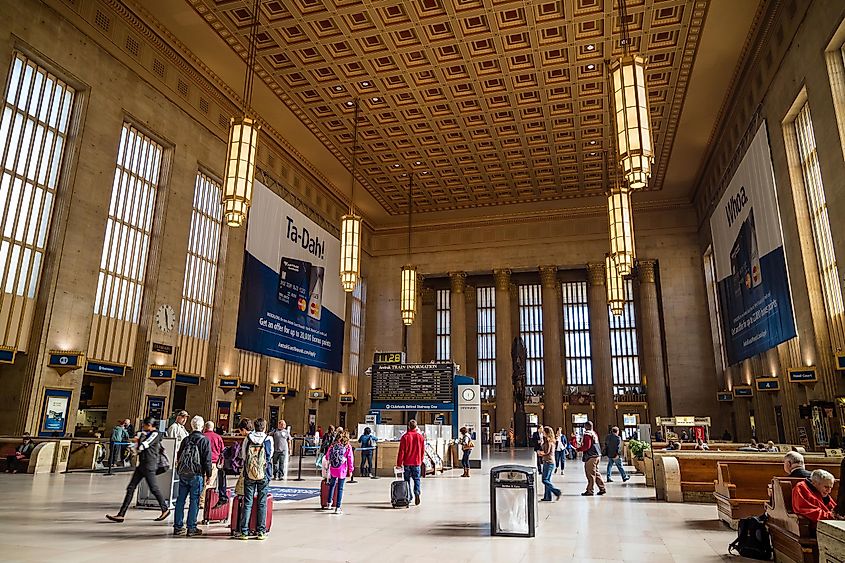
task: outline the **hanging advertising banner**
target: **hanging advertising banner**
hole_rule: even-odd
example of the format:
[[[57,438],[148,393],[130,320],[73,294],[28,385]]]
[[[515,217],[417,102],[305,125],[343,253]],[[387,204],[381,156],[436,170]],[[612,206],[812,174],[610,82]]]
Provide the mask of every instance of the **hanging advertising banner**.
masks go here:
[[[756,133],[710,220],[719,302],[728,362],[731,365],[772,348],[796,335],[771,156],[765,122]]]
[[[255,181],[249,216],[235,345],[240,349],[338,372],[342,371],[342,356],[344,333],[345,295],[340,283],[339,270],[340,241],[259,182]]]

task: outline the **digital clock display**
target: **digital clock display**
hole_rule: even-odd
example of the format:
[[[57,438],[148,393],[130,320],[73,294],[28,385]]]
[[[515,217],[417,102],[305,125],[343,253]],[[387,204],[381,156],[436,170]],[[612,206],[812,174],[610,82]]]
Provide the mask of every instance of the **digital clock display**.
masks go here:
[[[405,364],[405,352],[376,352],[374,356],[373,364]]]

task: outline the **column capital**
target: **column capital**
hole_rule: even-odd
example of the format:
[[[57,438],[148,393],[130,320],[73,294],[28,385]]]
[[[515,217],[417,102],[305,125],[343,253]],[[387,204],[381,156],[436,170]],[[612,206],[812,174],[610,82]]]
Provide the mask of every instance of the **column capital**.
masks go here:
[[[588,283],[592,286],[605,286],[605,263],[587,263],[588,279]]]
[[[451,291],[455,293],[463,293],[466,288],[466,280],[467,276],[466,272],[458,271],[460,272],[449,272],[449,274],[451,285]]]
[[[541,283],[543,287],[550,288],[554,288],[557,283],[557,273],[558,269],[557,266],[551,265],[548,265],[539,267],[540,277]]]
[[[638,260],[637,265],[637,277],[640,283],[655,283],[656,279],[655,276],[655,268],[657,264],[657,260]]]
[[[511,271],[510,269],[498,269],[493,271],[494,278],[496,290],[505,291],[509,291]]]

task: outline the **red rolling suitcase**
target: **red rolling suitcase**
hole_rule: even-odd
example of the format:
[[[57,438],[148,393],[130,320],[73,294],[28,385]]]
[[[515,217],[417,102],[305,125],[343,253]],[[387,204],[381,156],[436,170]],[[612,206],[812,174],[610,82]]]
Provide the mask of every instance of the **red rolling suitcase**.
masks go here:
[[[329,501],[328,497],[329,491],[329,484],[327,479],[321,480],[320,495],[321,508],[325,508],[329,506]],[[332,505],[336,506],[339,489],[339,485],[335,487],[334,496]]]
[[[221,506],[216,508],[219,499],[219,495],[217,489],[207,489],[205,492],[205,503],[202,523],[206,524],[224,522],[229,518],[230,503],[228,501]]]
[[[241,512],[243,505],[244,498],[240,496],[235,496],[231,503],[232,507],[230,523],[230,528],[232,532],[239,532],[240,520]],[[272,511],[273,497],[269,492],[267,495],[267,504],[265,528],[265,532],[270,532],[272,521]],[[251,513],[248,527],[251,533],[257,531],[257,499],[254,499],[253,506]]]

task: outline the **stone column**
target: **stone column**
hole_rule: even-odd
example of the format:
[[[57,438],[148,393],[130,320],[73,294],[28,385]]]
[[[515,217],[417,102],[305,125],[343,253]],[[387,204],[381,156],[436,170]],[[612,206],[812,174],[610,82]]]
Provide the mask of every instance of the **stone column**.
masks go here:
[[[590,328],[591,359],[595,394],[596,417],[595,428],[599,435],[603,436],[615,421],[615,407],[613,395],[613,382],[612,375],[608,309],[606,289],[605,263],[588,263],[588,301]]]
[[[460,373],[466,373],[467,366],[466,329],[466,304],[465,300],[466,280],[466,272],[450,272],[451,289],[450,302],[450,333],[451,355],[452,361],[459,365]]]
[[[514,402],[513,393],[511,353],[512,336],[511,329],[510,269],[494,270],[495,290],[496,346],[496,429],[509,428],[513,425]]]
[[[639,260],[637,268],[637,276],[639,283],[639,298],[641,347],[640,352],[642,371],[642,379],[646,386],[649,411],[649,422],[655,425],[657,416],[666,416],[670,415],[667,397],[665,367],[662,346],[662,336],[655,273],[656,260]]]
[[[539,267],[542,292],[543,337],[544,359],[544,423],[555,429],[563,426],[563,385],[561,335],[562,330],[560,292],[556,266],[543,266]]]
[[[422,304],[423,275],[418,274],[416,287],[417,293],[416,297],[417,307],[417,313],[414,322],[408,328],[408,340],[407,361],[410,363],[421,363],[423,354],[423,331],[424,324],[423,317],[426,312]]]

